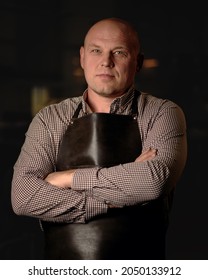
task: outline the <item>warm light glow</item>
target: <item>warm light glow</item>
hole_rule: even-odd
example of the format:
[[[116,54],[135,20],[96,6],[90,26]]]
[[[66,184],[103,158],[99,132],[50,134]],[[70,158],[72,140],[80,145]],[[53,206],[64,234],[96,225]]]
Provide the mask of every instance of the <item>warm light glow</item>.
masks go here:
[[[31,110],[32,116],[35,116],[36,113],[45,106],[47,105],[50,99],[50,95],[49,90],[45,87],[33,87],[31,93]]]
[[[155,68],[159,66],[159,61],[156,59],[152,58],[150,59],[144,59],[143,66],[143,68],[147,68],[145,69],[150,68]]]
[[[73,74],[75,77],[83,77],[84,73],[83,74],[83,69],[80,67],[78,67],[74,69]]]

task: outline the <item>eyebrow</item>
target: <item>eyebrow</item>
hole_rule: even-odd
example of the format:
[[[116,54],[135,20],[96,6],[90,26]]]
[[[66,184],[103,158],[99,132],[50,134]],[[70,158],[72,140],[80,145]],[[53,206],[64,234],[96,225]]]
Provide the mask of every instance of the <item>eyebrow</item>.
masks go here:
[[[99,48],[100,46],[96,44],[89,44],[88,47],[95,47]]]
[[[128,51],[129,49],[126,47],[118,45],[118,46],[115,47],[111,50],[120,49]],[[97,48],[101,48],[103,47],[99,45],[92,43],[94,44],[90,44],[89,43],[88,48],[96,47]]]

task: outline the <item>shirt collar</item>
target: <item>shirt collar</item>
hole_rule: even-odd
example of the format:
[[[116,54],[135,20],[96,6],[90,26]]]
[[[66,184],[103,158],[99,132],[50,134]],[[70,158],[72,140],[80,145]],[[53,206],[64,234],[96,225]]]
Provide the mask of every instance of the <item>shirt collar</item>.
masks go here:
[[[135,89],[136,88],[132,85],[126,93],[125,93],[121,96],[114,99],[111,105],[110,112],[111,113],[122,113],[131,102],[134,96]],[[88,90],[86,89],[83,94],[82,102],[83,110],[85,114],[89,113],[93,113],[92,112],[89,106],[86,101],[88,92]]]

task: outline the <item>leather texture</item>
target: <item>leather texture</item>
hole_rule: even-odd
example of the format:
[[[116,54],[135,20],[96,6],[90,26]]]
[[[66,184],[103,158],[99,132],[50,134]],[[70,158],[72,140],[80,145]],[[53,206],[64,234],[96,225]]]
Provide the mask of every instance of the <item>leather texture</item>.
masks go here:
[[[142,206],[133,206],[120,209],[109,209],[108,213],[97,218],[85,224],[60,224],[46,222],[42,222],[43,228],[45,232],[45,259],[85,260],[118,260],[161,259],[165,259],[165,237],[167,222],[164,209],[164,201],[159,200]]]
[[[120,164],[134,161],[141,152],[141,139],[137,123],[131,115],[122,115],[103,113],[93,113],[80,118],[74,119],[72,124],[68,128],[64,136],[60,146],[56,166],[58,171],[76,168],[81,168],[98,166],[103,167],[108,167]]]

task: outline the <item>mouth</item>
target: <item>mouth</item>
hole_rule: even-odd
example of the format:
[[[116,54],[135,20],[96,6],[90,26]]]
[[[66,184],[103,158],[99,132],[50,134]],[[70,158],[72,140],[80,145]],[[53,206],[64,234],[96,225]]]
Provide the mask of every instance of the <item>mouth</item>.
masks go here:
[[[98,77],[105,79],[110,79],[114,78],[114,75],[103,73],[101,74],[95,75]]]

